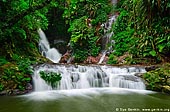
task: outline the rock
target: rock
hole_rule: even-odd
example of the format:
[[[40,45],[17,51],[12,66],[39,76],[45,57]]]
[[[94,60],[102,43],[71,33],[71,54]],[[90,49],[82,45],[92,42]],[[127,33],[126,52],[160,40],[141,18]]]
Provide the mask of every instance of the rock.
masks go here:
[[[118,76],[123,76],[124,80],[134,81],[135,82],[139,82],[139,80],[136,76],[130,75],[120,75]]]
[[[68,50],[61,58],[59,62],[60,63],[67,63],[69,60],[71,56],[70,52]]]
[[[123,64],[127,63],[126,58],[130,57],[128,58],[132,57],[127,51],[124,55],[117,57],[117,60],[118,64]]]
[[[72,73],[71,76],[72,82],[77,82],[80,78],[79,74],[77,73]]]
[[[170,77],[168,77],[167,79],[167,83],[170,87]]]
[[[138,77],[141,77],[142,78],[144,74],[145,73],[135,73],[134,75]]]
[[[145,69],[147,72],[150,71],[154,70],[160,67],[157,66],[155,65],[152,66],[149,66],[145,67]]]
[[[88,56],[86,60],[85,59],[84,63],[89,64],[97,64],[100,60],[102,56],[101,52],[99,55],[95,57],[91,56]],[[108,60],[108,56],[105,56],[102,63],[105,64],[106,64],[106,63]]]
[[[162,89],[163,87],[162,91],[166,93],[170,94],[170,86],[163,86]]]
[[[21,95],[32,92],[33,90],[33,85],[31,83],[27,83],[25,90],[14,89],[12,90],[13,89],[5,90],[0,92],[0,96],[10,96]]]
[[[33,87],[31,83],[27,83],[26,88],[26,90],[32,90],[33,88]]]
[[[86,60],[85,59],[84,63],[89,64],[95,64],[99,62],[99,58],[98,57],[88,56]]]
[[[3,96],[7,94],[7,92],[5,90],[0,92],[0,96]]]

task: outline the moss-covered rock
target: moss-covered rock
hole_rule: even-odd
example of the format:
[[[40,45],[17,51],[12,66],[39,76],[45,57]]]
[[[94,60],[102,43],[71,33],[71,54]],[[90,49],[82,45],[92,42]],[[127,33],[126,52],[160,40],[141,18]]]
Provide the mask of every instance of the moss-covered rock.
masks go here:
[[[166,93],[170,94],[170,86],[166,85],[167,86],[163,86],[162,91]]]
[[[31,80],[31,70],[28,69],[29,65],[25,65],[28,63],[24,62],[26,63],[15,64],[17,63],[12,63],[8,62],[10,63],[5,64],[2,66],[0,66],[0,73],[1,71],[0,78],[0,84],[1,86],[0,91],[6,91],[6,93],[10,94],[16,89],[21,90],[19,91],[23,91],[26,90],[27,82],[28,84]]]
[[[170,95],[170,64],[168,63],[165,64],[164,63],[161,67],[154,70],[152,70],[144,74],[143,77],[144,78],[147,89],[156,91],[160,91],[162,92],[169,93]]]

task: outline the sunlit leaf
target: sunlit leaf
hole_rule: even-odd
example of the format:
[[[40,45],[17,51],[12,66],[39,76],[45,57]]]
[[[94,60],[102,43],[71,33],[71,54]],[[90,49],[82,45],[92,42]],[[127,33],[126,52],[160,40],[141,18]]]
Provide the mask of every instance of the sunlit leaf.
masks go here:
[[[155,55],[156,57],[156,51],[154,50],[153,50],[148,53],[154,57]]]

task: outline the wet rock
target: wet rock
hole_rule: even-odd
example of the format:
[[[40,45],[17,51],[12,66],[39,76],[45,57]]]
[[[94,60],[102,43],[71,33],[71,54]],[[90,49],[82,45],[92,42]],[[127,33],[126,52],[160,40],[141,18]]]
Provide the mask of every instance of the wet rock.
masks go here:
[[[0,96],[3,96],[7,94],[7,91],[3,90],[5,91],[1,91],[0,94]]]
[[[145,69],[147,72],[150,71],[154,70],[160,67],[157,66],[155,65],[152,66],[149,66],[145,67]]]
[[[27,83],[26,88],[25,86],[25,90],[13,89],[5,90],[0,92],[0,96],[10,96],[21,95],[29,93],[33,91],[33,85],[31,83]]]
[[[31,83],[27,83],[26,88],[26,90],[32,90],[33,88],[33,87]]]
[[[99,55],[95,57],[91,56],[88,56],[86,60],[85,59],[84,63],[89,64],[97,64],[100,60],[102,56],[101,52]],[[102,64],[106,64],[106,63],[108,60],[108,56],[105,56],[102,62]]]
[[[71,54],[68,50],[61,58],[59,62],[60,63],[67,63],[69,60],[71,56]]]
[[[80,78],[78,73],[72,73],[71,76],[72,82],[77,82]]]
[[[84,63],[89,64],[95,64],[99,62],[99,58],[98,57],[88,56],[86,60],[85,59]]]
[[[170,87],[170,77],[168,77],[167,80],[167,85],[169,85]]]
[[[139,80],[136,76],[130,75],[119,75],[121,76],[125,79],[123,80],[128,80],[136,82],[139,82]]]
[[[166,93],[170,94],[170,86],[163,86],[162,89],[163,87],[162,91]]]
[[[134,75],[138,77],[141,77],[142,78],[144,74],[145,73],[135,73]]]

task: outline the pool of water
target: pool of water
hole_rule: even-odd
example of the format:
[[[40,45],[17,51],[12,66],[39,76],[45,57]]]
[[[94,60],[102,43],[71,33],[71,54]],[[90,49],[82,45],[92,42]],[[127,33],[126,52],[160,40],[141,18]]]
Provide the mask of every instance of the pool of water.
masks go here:
[[[1,96],[0,99],[0,112],[169,112],[170,110],[170,96],[165,94],[158,93],[150,91],[142,90],[125,89],[117,88],[94,88],[92,89],[82,89],[66,90],[52,91],[34,92],[30,94],[18,96]]]

